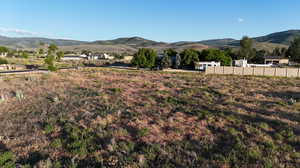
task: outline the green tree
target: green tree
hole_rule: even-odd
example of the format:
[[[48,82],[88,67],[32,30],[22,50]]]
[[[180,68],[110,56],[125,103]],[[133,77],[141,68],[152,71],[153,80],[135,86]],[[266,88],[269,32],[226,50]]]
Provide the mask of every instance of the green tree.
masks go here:
[[[288,56],[290,56],[292,60],[296,62],[300,62],[300,37],[296,38],[295,38],[293,42],[291,42],[291,44],[288,50]]]
[[[240,48],[241,46],[239,53],[239,57],[240,59],[244,58],[248,60],[251,60],[254,56],[255,58],[255,54],[256,54],[254,50],[253,49],[253,40],[250,38],[246,36],[245,37],[244,36],[240,42]]]
[[[2,46],[0,46],[0,53],[8,53],[9,51],[10,50],[6,47]]]
[[[195,62],[198,62],[199,60],[199,52],[193,49],[186,49],[180,53],[181,61],[181,66],[185,67],[189,67],[190,68],[195,66]]]
[[[8,61],[6,59],[2,58],[0,58],[0,65],[3,64],[8,64]]]
[[[160,67],[164,69],[165,68],[170,68],[172,65],[172,61],[170,56],[166,53],[165,53],[164,57],[162,57],[159,64],[160,64]]]
[[[21,57],[27,59],[29,58],[29,54],[27,52],[23,51],[21,54]]]
[[[48,53],[55,53],[58,49],[57,45],[53,44],[51,44],[48,48]]]
[[[207,50],[203,50],[200,55],[200,59],[204,61],[212,61],[221,62],[222,65],[227,66],[231,65],[232,61],[232,58],[224,51],[217,49],[205,49]]]
[[[50,71],[56,71],[57,69],[57,67],[55,65],[56,58],[55,55],[51,54],[48,54],[44,60],[45,64],[47,65],[47,69]]]
[[[265,57],[271,54],[267,51],[265,50],[258,50],[260,51],[256,51],[255,57],[253,57],[250,61],[249,59],[249,63],[262,64],[264,64],[265,60]]]
[[[171,49],[167,49],[163,52],[170,57],[177,57],[175,56],[179,53],[173,49],[169,48]]]
[[[44,53],[44,49],[42,48],[40,48],[38,54],[43,55]]]
[[[56,53],[56,60],[59,61],[64,57],[64,52],[62,51],[60,51]]]
[[[139,68],[153,68],[155,65],[157,58],[157,54],[155,50],[147,48],[142,48],[138,50],[138,51],[134,56],[133,60],[132,61],[132,65],[133,65]]]

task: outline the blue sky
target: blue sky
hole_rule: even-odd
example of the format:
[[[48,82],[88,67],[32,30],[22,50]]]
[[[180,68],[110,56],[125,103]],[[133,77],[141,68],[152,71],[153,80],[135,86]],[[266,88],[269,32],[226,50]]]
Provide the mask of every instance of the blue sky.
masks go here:
[[[290,29],[300,29],[300,1],[296,0],[2,0],[0,8],[1,12],[0,19],[0,34],[11,36],[35,36],[93,41],[94,40],[104,40],[122,37],[139,36],[153,40],[170,42],[179,41],[195,41],[220,38],[234,38],[238,39],[245,35],[253,37]]]

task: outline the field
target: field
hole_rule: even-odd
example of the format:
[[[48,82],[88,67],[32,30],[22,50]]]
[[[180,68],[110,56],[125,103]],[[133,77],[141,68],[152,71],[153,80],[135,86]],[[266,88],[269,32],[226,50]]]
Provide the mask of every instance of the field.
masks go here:
[[[206,75],[190,73],[175,73],[140,71],[122,71],[100,68],[89,68],[78,71],[68,71],[39,75],[1,77],[0,85],[0,167],[14,167],[15,165],[48,167],[123,167],[131,168],[146,167],[220,167],[224,168],[235,167],[299,167],[300,160],[300,79],[290,78],[279,78]]]

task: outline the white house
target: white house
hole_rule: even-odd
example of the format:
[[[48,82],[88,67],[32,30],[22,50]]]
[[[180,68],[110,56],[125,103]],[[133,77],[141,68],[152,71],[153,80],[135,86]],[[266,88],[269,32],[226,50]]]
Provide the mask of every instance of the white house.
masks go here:
[[[218,67],[222,65],[220,64],[222,63],[213,61],[211,62],[196,62],[195,65],[195,69],[197,70],[204,71],[209,67]]]
[[[271,67],[274,65],[272,64],[248,64],[247,60],[245,59],[241,59],[243,60],[235,60],[234,63],[236,67],[244,67],[242,68],[249,67]]]
[[[105,54],[101,54],[100,58],[102,59],[106,59],[110,60],[114,59],[114,56],[110,56],[109,54],[103,53]]]
[[[2,52],[1,54],[0,52],[0,57],[7,57],[8,53],[6,52]]]

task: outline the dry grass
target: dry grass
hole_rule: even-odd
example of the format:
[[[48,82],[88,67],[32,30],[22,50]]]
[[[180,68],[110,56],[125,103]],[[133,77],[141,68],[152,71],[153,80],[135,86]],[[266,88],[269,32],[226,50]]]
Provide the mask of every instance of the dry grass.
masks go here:
[[[49,162],[54,165],[68,166],[73,165],[80,167],[136,167],[266,167],[270,166],[281,167],[297,167],[300,163],[300,79],[227,76],[206,76],[197,74],[132,71],[120,71],[109,69],[95,69],[91,68],[78,71],[72,71],[55,73],[44,75],[3,77],[0,81],[0,95],[3,99],[0,104],[0,151],[10,151],[15,154],[17,163],[33,165],[44,165]]]

